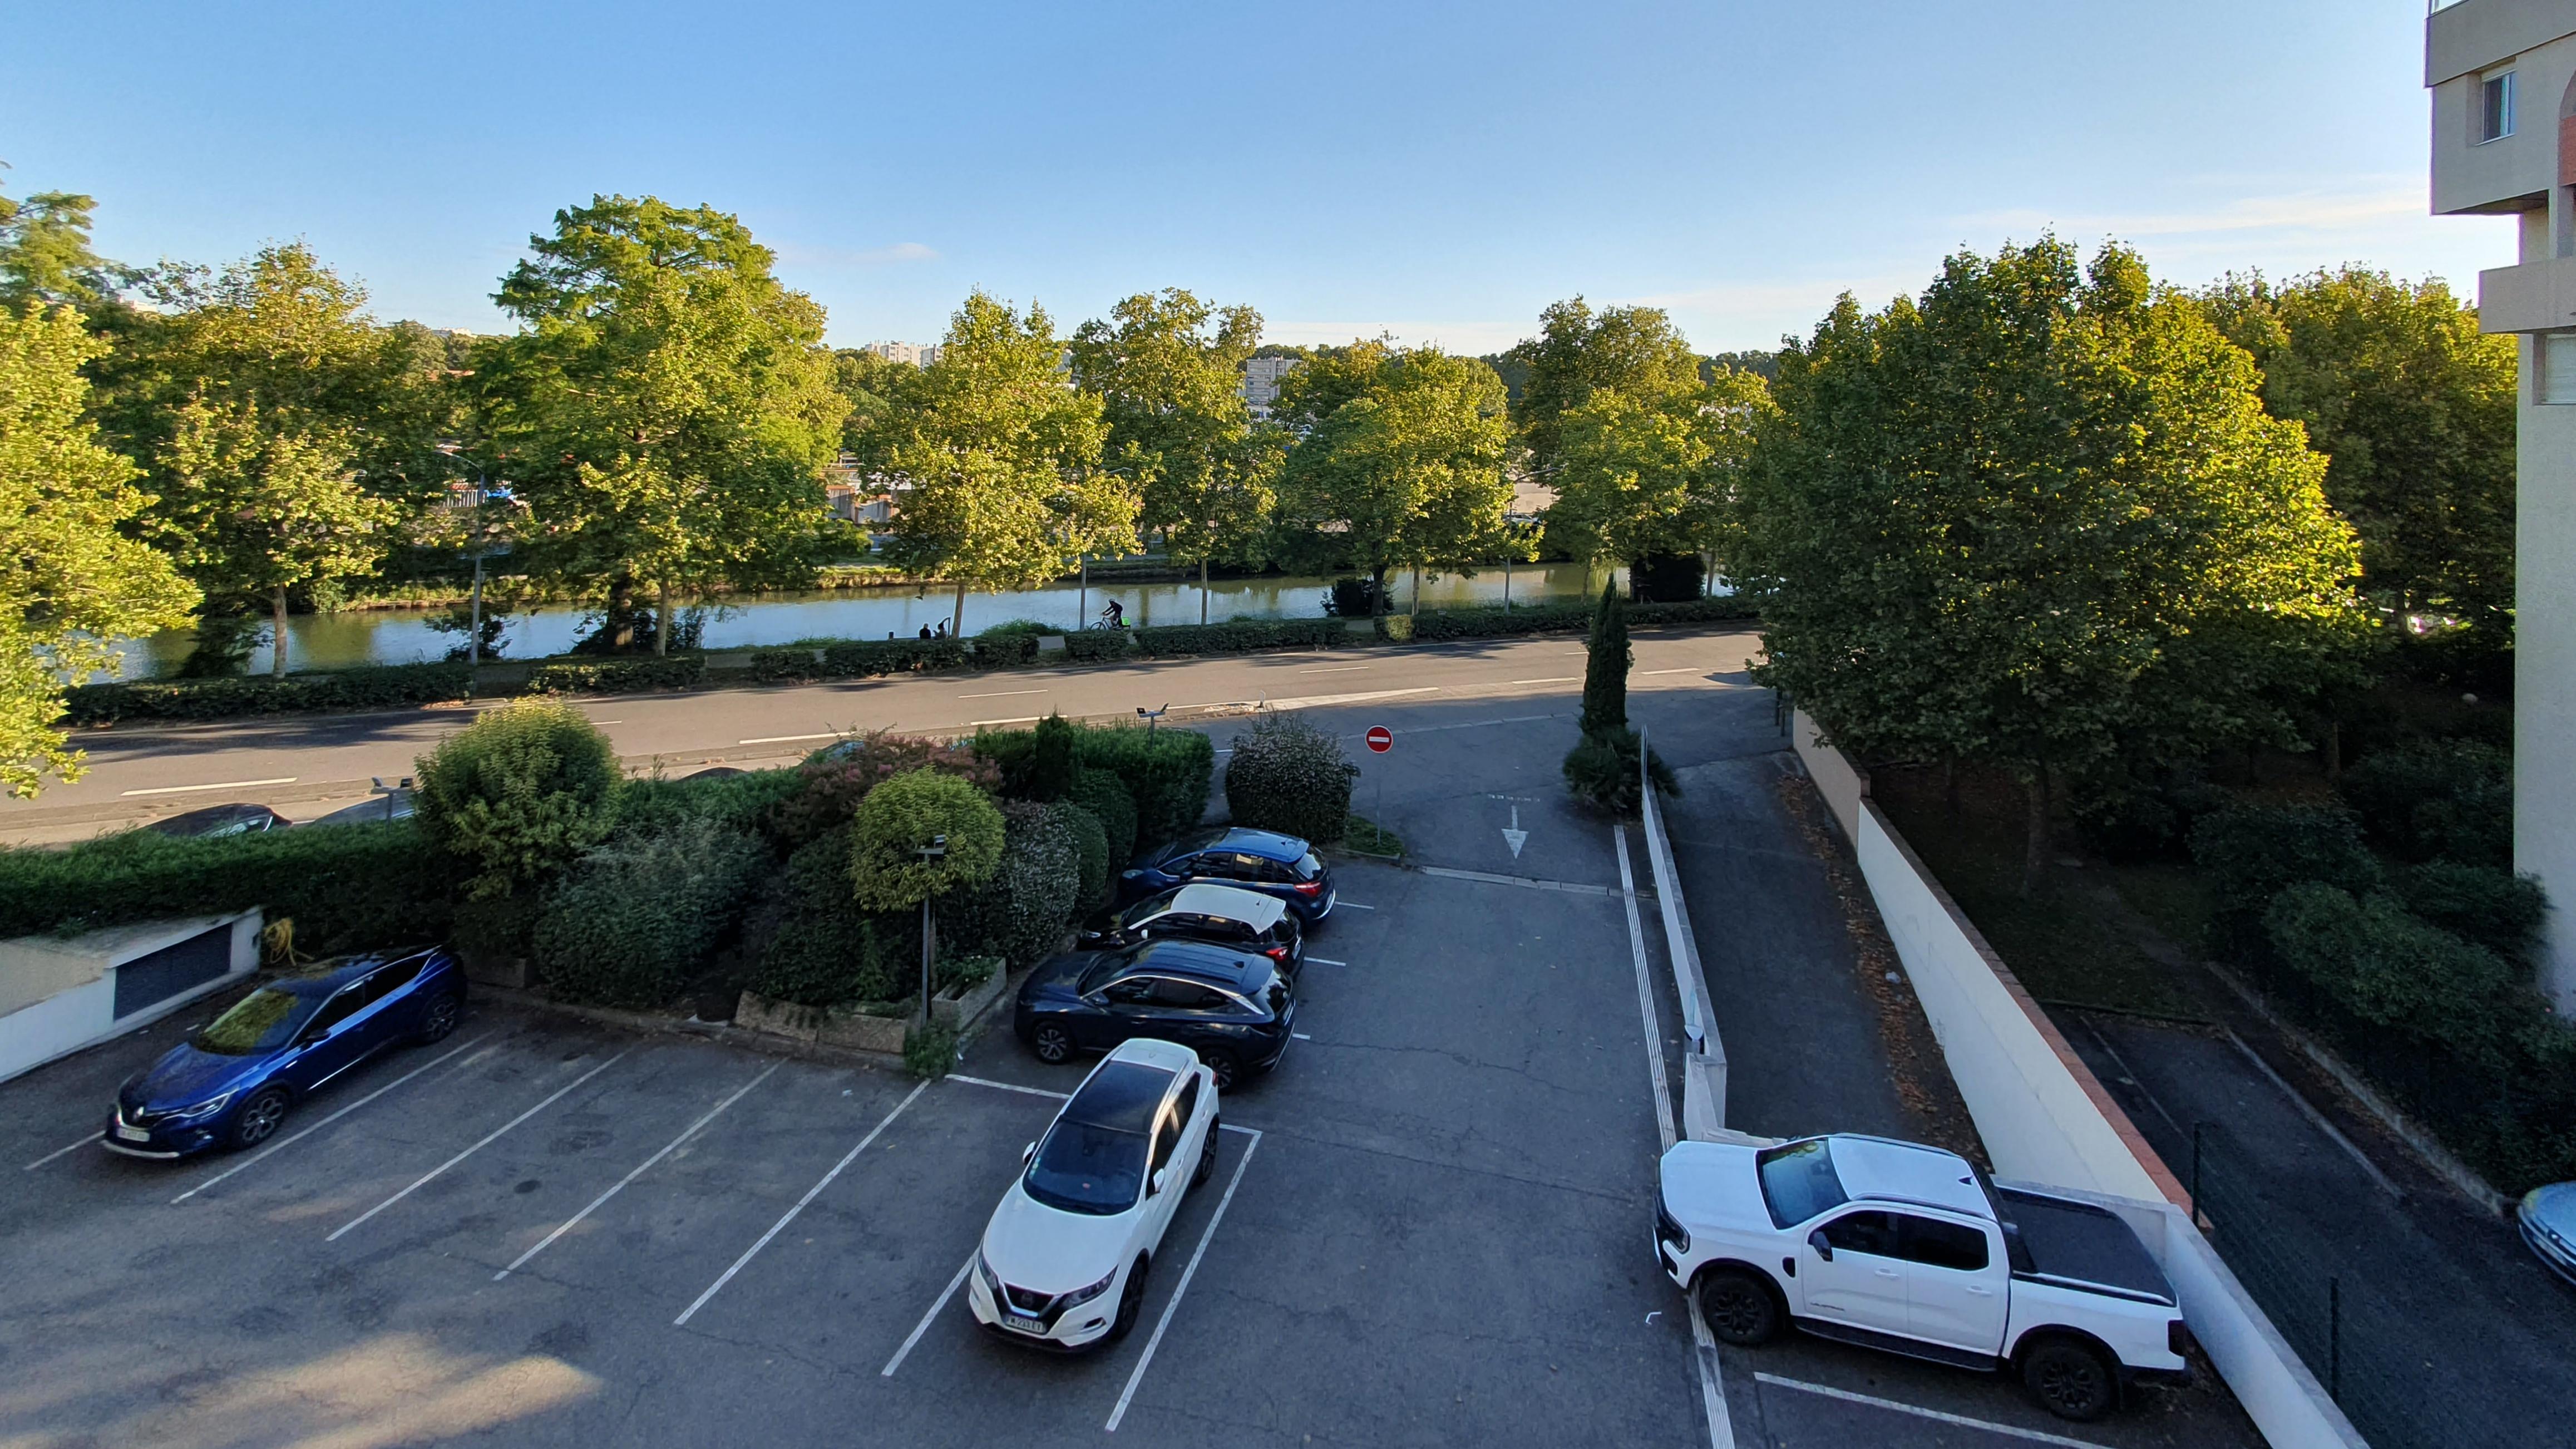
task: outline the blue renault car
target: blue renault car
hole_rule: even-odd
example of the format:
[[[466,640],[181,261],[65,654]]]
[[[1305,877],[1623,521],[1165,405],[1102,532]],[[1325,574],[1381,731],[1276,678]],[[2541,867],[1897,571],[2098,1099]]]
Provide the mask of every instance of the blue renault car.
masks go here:
[[[1282,834],[1239,827],[1205,830],[1183,836],[1154,851],[1122,874],[1121,901],[1130,902],[1193,882],[1224,884],[1272,896],[1285,903],[1306,927],[1329,916],[1337,898],[1327,869],[1306,841]]]
[[[122,1086],[100,1142],[110,1150],[130,1156],[172,1160],[216,1147],[249,1148],[271,1138],[299,1100],[382,1049],[406,1042],[435,1042],[451,1032],[460,1018],[466,987],[462,968],[445,948],[416,948],[330,960],[264,984]]]

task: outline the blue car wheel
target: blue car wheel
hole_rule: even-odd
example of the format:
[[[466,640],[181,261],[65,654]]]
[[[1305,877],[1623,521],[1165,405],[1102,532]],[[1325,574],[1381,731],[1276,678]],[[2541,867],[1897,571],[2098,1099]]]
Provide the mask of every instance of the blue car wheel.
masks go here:
[[[291,1096],[282,1088],[272,1086],[261,1090],[244,1103],[235,1118],[229,1137],[231,1145],[237,1149],[246,1149],[256,1146],[273,1135],[285,1118],[291,1106]]]
[[[451,991],[443,993],[429,1004],[425,1012],[418,1040],[425,1044],[438,1042],[451,1033],[458,1023],[461,1013],[461,1005],[457,993]]]

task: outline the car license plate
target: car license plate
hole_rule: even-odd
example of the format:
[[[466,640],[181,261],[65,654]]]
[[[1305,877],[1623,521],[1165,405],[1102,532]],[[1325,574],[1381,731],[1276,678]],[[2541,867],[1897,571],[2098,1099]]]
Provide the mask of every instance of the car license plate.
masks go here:
[[[1001,1317],[1004,1324],[1013,1330],[1042,1337],[1046,1331],[1039,1320],[1016,1315],[1006,1314]]]
[[[115,1134],[119,1139],[131,1142],[144,1142],[150,1140],[150,1133],[147,1129],[121,1124],[115,1126]]]

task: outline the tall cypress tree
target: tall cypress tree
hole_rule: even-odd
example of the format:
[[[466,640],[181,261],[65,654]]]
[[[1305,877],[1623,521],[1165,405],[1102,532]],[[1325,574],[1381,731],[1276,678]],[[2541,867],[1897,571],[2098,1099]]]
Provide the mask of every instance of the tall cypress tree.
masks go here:
[[[1580,725],[1585,735],[1623,731],[1628,727],[1625,704],[1627,676],[1632,660],[1624,604],[1614,583],[1606,581],[1590,634]]]

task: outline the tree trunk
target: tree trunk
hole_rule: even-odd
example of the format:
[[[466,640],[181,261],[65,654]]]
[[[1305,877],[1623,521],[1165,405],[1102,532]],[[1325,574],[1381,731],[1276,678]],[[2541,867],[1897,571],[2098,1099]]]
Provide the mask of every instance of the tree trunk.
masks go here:
[[[1418,565],[1411,570],[1407,617],[1412,618],[1418,614],[1420,578],[1421,572]]]
[[[272,677],[283,678],[288,672],[288,642],[287,623],[288,615],[287,590],[282,585],[272,591],[273,624]]]
[[[963,607],[966,594],[966,585],[961,581],[956,586],[954,607],[951,624],[951,638],[962,638],[962,621]]]
[[[1387,611],[1385,605],[1385,581],[1388,570],[1384,565],[1373,567],[1371,575],[1372,586],[1371,597],[1372,621],[1383,617]]]
[[[659,656],[667,656],[674,625],[672,606],[671,589],[668,579],[663,579],[657,586],[655,654]]]
[[[2047,769],[2043,763],[2025,783],[2027,807],[2027,831],[2024,870],[2020,893],[2025,900],[2038,895],[2046,883],[2049,852],[2049,786]]]
[[[1199,584],[1201,595],[1202,612],[1201,625],[1206,625],[1209,621],[1208,574],[1208,562],[1204,557],[1200,563]]]
[[[2327,725],[2321,745],[2321,750],[2324,779],[2331,785],[2339,785],[2341,774],[2340,720],[2330,720]]]

